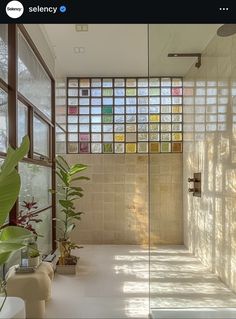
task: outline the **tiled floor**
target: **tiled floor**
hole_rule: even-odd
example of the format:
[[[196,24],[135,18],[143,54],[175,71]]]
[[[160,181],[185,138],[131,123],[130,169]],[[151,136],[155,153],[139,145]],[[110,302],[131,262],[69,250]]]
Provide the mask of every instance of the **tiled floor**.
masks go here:
[[[53,284],[52,298],[47,304],[45,318],[111,318],[139,318],[143,319],[148,318],[149,296],[148,273],[148,252],[139,246],[107,245],[87,245],[82,249],[78,251],[80,257],[77,276],[56,274]],[[152,270],[151,303],[153,307],[173,307],[232,306],[236,306],[236,296],[221,282],[212,274],[194,257],[182,246],[161,247],[152,254],[153,265]]]

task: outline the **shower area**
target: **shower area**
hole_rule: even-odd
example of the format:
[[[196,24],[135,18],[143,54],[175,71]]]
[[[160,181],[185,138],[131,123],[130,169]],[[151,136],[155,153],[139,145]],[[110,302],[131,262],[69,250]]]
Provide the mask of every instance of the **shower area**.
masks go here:
[[[149,153],[149,267],[149,294],[151,318],[236,318],[236,174],[236,44],[235,25],[167,25],[154,25],[148,25],[149,51],[149,63],[148,69],[150,79],[157,74],[167,75],[160,84],[160,153]]]

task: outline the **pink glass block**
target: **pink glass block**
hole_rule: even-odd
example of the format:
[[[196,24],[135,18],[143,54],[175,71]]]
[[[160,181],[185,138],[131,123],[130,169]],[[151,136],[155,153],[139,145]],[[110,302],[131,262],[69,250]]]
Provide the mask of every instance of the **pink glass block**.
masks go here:
[[[172,88],[172,95],[179,96],[183,95],[182,94],[182,88]]]
[[[78,113],[78,107],[74,106],[69,106],[68,109],[68,114],[73,115],[79,114]]]
[[[79,152],[82,153],[89,153],[89,143],[85,143],[83,142],[79,144]]]
[[[89,134],[79,134],[79,140],[83,142],[87,142],[91,139],[90,138]]]

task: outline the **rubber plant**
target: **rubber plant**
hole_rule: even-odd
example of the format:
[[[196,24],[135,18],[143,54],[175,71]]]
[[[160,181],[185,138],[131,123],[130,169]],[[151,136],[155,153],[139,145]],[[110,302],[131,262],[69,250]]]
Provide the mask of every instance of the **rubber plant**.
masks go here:
[[[57,222],[58,235],[58,239],[60,251],[59,264],[62,265],[72,265],[77,263],[77,258],[71,255],[71,250],[78,248],[83,248],[70,240],[70,236],[71,232],[75,229],[77,221],[81,220],[81,216],[84,212],[77,211],[75,206],[75,202],[83,196],[83,188],[78,186],[78,181],[85,180],[89,180],[89,178],[85,176],[79,176],[79,174],[87,168],[87,165],[81,164],[75,164],[70,166],[65,159],[61,156],[57,156],[56,161],[57,166],[56,173],[60,180],[58,188],[55,192],[58,196],[59,200],[59,204],[61,208],[61,212],[60,217],[54,218]]]
[[[10,145],[8,148],[5,160],[0,168],[0,266],[5,264],[8,260],[11,255],[16,251],[26,246],[28,239],[32,238],[32,233],[28,230],[21,227],[4,225],[6,222],[10,212],[16,201],[18,197],[20,189],[21,183],[20,176],[16,168],[20,160],[22,160],[29,150],[29,137],[25,135],[19,148],[13,149]],[[4,305],[6,298],[6,294],[4,282],[4,279],[1,280],[1,285],[5,293],[5,297],[3,302],[0,308],[0,312]]]

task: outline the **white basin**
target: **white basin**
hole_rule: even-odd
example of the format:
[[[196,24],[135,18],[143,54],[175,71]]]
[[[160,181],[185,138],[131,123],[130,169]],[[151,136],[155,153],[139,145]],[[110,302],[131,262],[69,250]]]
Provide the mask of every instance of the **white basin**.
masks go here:
[[[24,319],[26,318],[25,311],[25,304],[23,299],[16,297],[7,297],[6,301],[1,312],[0,313],[0,319]],[[4,299],[3,297],[0,297],[0,304],[1,306]]]
[[[199,319],[197,318],[204,319],[236,319],[236,308],[209,308],[205,307],[203,308],[172,308],[166,309],[161,308],[159,309],[152,309],[151,316],[151,318],[156,319]]]

